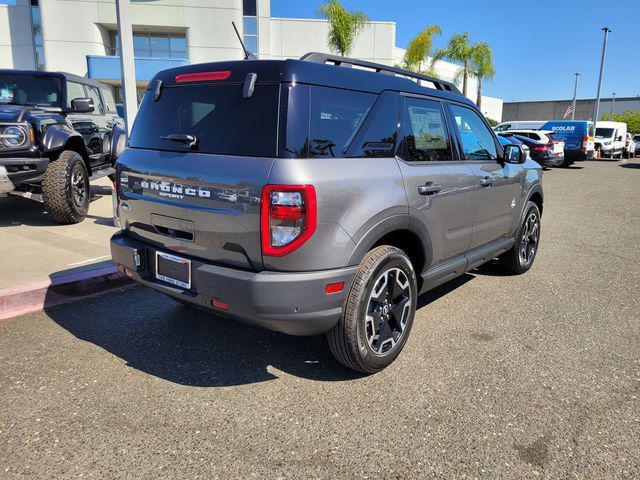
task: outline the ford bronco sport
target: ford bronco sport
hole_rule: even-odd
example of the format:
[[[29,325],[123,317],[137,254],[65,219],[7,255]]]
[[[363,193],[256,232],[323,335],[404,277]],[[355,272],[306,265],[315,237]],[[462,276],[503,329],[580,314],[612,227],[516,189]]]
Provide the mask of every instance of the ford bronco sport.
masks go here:
[[[543,198],[540,166],[524,157],[516,145],[502,147],[477,107],[448,82],[381,65],[322,54],[308,54],[300,60],[268,61],[236,61],[186,66],[157,73],[145,94],[126,149],[117,161],[118,217],[122,230],[112,237],[111,248],[114,265],[134,280],[185,303],[293,335],[312,335],[327,332],[329,347],[340,363],[362,372],[377,372],[391,363],[403,349],[413,324],[418,295],[499,256],[506,270],[518,274],[530,269],[538,249]]]
[[[89,207],[89,180],[114,173],[113,165],[119,149],[125,148],[124,121],[117,115],[112,94],[106,86],[92,80],[65,73],[52,73],[36,71],[0,70],[0,194],[19,195],[43,202],[52,219],[59,223],[77,223],[85,218]]]

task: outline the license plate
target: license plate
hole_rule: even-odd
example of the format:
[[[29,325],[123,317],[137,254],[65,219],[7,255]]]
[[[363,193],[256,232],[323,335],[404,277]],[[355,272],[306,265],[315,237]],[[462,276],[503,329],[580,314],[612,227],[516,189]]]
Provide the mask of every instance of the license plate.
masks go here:
[[[191,289],[191,261],[177,256],[162,252],[156,252],[156,277],[157,279],[185,289]]]

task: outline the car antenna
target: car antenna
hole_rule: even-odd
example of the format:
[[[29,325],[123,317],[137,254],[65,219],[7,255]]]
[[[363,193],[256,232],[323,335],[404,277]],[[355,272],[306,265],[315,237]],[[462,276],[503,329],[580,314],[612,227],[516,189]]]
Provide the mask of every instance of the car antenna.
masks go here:
[[[235,24],[232,20],[232,24],[238,39],[241,45],[244,52],[244,59],[247,60],[257,60],[256,56],[252,53],[247,50],[243,42],[241,37]]]

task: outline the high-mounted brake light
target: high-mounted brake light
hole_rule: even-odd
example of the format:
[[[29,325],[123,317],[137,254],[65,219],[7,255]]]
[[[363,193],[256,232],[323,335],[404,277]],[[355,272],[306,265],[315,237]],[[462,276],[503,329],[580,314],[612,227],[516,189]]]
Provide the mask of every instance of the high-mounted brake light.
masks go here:
[[[195,82],[213,80],[224,80],[230,77],[231,73],[230,71],[214,71],[210,72],[205,72],[189,73],[176,75],[175,79],[175,83]]]
[[[295,250],[305,243],[314,234],[317,224],[317,209],[315,188],[311,185],[267,185],[263,188],[261,203],[261,239],[263,255],[272,256],[283,256]]]

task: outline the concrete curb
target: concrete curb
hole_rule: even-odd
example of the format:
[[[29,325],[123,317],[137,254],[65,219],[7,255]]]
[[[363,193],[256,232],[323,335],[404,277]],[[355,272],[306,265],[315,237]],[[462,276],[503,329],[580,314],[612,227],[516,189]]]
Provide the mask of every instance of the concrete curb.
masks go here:
[[[48,308],[81,300],[92,296],[132,285],[132,281],[119,272],[112,265],[59,276],[48,280],[36,282],[16,288],[10,288],[0,289],[0,320],[6,319],[20,315]]]

